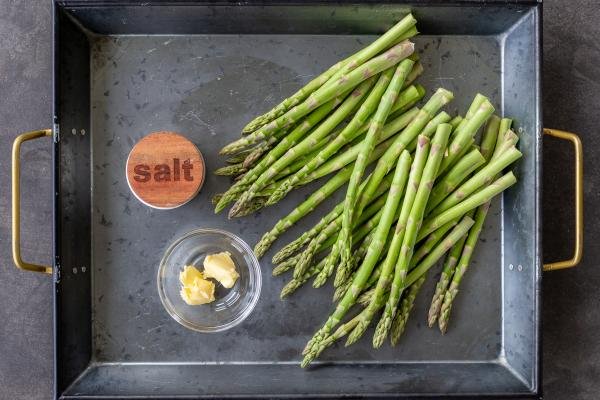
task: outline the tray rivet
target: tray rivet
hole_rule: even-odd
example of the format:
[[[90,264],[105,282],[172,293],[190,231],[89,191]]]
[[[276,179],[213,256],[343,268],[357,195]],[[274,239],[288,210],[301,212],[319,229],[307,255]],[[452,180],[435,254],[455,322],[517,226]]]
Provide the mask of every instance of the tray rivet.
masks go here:
[[[523,267],[520,263],[517,267],[518,271],[522,271],[523,269]]]
[[[74,267],[72,269],[73,274],[77,274],[77,269],[78,268]]]
[[[85,135],[86,133],[85,129],[81,129],[80,131],[81,135]]]
[[[514,268],[513,264],[509,264],[509,270],[513,270]]]
[[[74,127],[71,131],[72,134],[75,135],[77,134],[77,131]]]
[[[82,265],[81,270],[84,274],[86,272],[86,268],[87,267],[83,266]]]

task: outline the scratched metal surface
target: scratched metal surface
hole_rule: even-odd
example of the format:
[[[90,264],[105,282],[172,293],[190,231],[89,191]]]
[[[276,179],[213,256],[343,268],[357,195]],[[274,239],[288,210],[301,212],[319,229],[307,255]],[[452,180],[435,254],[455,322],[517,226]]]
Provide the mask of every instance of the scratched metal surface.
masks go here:
[[[253,116],[270,108],[325,68],[374,39],[367,35],[240,35],[128,36],[93,36],[90,50],[92,186],[92,345],[94,365],[66,393],[137,395],[148,393],[143,381],[152,380],[155,394],[301,394],[316,376],[297,367],[302,347],[331,311],[331,287],[315,290],[307,286],[284,302],[277,296],[287,277],[271,278],[270,251],[262,261],[263,292],[254,313],[238,327],[224,333],[210,335],[191,332],[171,319],[160,304],[155,283],[158,264],[169,243],[197,226],[227,229],[254,245],[261,235],[320,184],[316,183],[289,196],[277,206],[242,219],[229,220],[223,215],[214,215],[209,197],[228,188],[228,180],[209,173],[224,162],[216,154],[218,149],[239,135],[240,128]],[[429,393],[459,392],[526,393],[536,386],[535,321],[537,265],[535,261],[535,205],[537,126],[534,80],[523,82],[520,74],[531,77],[536,66],[527,64],[531,52],[534,19],[531,15],[512,45],[507,35],[424,35],[415,39],[426,71],[419,81],[431,92],[440,85],[454,92],[455,99],[446,110],[463,113],[478,90],[491,97],[499,111],[515,116],[523,133],[522,147],[531,151],[518,168],[522,181],[501,200],[495,200],[469,272],[456,302],[450,331],[444,336],[425,326],[426,312],[439,268],[433,270],[418,299],[400,347],[372,350],[369,331],[361,342],[346,349],[340,343],[324,353],[321,359],[330,366],[319,370],[319,383],[313,388],[315,394],[348,393]],[[133,144],[147,133],[158,130],[180,131],[197,144],[204,155],[208,172],[202,192],[186,206],[170,211],[153,210],[139,203],[128,189],[124,174],[124,161]],[[340,192],[287,233],[272,248],[279,248],[315,222],[344,193]],[[232,387],[216,379],[220,371],[245,376]],[[352,365],[358,365],[365,379],[355,380]],[[481,378],[465,383],[463,377],[474,374]],[[193,388],[179,388],[181,381],[193,384]],[[345,381],[343,391],[331,383]],[[250,370],[235,368],[251,364]],[[211,384],[198,390],[200,382]]]
[[[279,301],[278,293],[288,277],[271,278],[270,252],[262,261],[264,287],[260,302],[251,317],[239,327],[225,333],[210,335],[198,334],[181,327],[165,313],[158,298],[155,281],[157,266],[166,248],[175,238],[196,227],[222,228],[239,235],[251,245],[319,183],[287,198],[279,205],[253,216],[228,221],[225,215],[214,215],[209,198],[227,188],[229,179],[209,174],[224,161],[216,155],[219,148],[237,136],[244,122],[296,89],[309,78],[337,60],[355,51],[372,38],[352,36],[282,36],[106,37],[97,39],[92,47],[93,217],[93,249],[94,353],[97,361],[190,361],[201,362],[298,361],[300,349],[331,309],[331,288],[301,290],[287,301]],[[393,351],[373,351],[367,339],[347,349],[341,346],[324,353],[323,360],[358,361],[488,360],[497,358],[501,345],[500,246],[499,205],[496,201],[464,289],[468,293],[488,293],[486,297],[460,296],[450,333],[444,337],[423,325],[433,279],[425,287],[402,345]],[[134,143],[146,134],[158,130],[171,130],[183,133],[197,144],[205,157],[208,174],[201,194],[189,204],[172,211],[153,210],[143,205],[130,193],[125,179],[123,163]],[[457,97],[448,110],[464,112],[476,90],[483,91],[498,103],[500,58],[499,44],[494,37],[469,38],[467,47],[463,36],[449,37],[420,37],[417,41],[426,71],[420,82],[429,89],[442,86],[454,92]],[[275,244],[275,249],[294,238],[328,208],[322,206]],[[465,60],[470,60],[471,70],[463,69]]]

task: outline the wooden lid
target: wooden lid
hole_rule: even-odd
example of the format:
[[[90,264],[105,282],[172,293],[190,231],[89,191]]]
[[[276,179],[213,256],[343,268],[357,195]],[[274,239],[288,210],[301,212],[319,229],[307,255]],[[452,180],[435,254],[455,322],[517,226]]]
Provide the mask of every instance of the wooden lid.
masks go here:
[[[127,179],[130,189],[140,201],[149,206],[160,209],[170,209],[178,207],[190,201],[199,191],[204,181],[205,167],[201,153],[193,143],[181,135],[174,132],[162,131],[151,133],[139,141],[133,148],[128,157],[126,168]]]

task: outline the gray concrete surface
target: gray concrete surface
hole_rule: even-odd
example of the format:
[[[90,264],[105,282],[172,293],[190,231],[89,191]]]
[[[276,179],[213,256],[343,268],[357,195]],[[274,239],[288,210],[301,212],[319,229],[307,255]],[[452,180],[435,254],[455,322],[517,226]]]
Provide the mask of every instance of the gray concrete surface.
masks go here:
[[[600,218],[597,206],[600,199],[600,173],[595,164],[594,153],[600,146],[598,131],[600,126],[600,46],[597,39],[600,35],[600,9],[597,0],[547,0],[544,5],[544,120],[545,126],[579,132],[584,144],[585,160],[585,179],[586,231],[584,259],[577,269],[544,274],[543,326],[544,388],[546,399],[596,399],[600,390],[600,336],[599,294],[600,272],[595,261],[599,258]],[[10,146],[19,132],[51,126],[51,3],[46,0],[0,0],[0,158],[0,399],[50,399],[52,386],[51,285],[49,277],[18,271],[13,267],[10,252]],[[50,144],[46,140],[24,145],[22,160],[25,165],[22,178],[24,188],[22,205],[24,256],[29,260],[49,263],[51,255]],[[557,140],[546,140],[544,147],[544,257],[548,261],[570,256],[573,231],[571,150]]]

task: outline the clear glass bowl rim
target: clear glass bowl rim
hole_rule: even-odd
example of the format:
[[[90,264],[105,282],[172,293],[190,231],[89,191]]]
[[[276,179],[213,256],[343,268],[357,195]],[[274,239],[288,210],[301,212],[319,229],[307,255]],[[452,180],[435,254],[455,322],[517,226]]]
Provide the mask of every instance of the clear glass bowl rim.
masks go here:
[[[157,287],[160,299],[163,306],[170,316],[176,321],[187,328],[196,331],[204,333],[212,333],[221,332],[232,328],[236,326],[246,319],[253,311],[257,303],[260,296],[262,285],[262,279],[260,265],[254,253],[247,243],[233,233],[224,230],[213,228],[198,228],[188,232],[177,239],[169,246],[162,258],[157,273]],[[179,244],[192,237],[204,234],[219,234],[228,237],[242,248],[245,254],[249,256],[251,262],[248,264],[249,274],[254,277],[255,289],[247,295],[252,296],[251,300],[236,318],[224,324],[216,326],[203,326],[191,323],[177,314],[174,307],[167,297],[162,288],[161,277],[166,268],[169,257]]]

